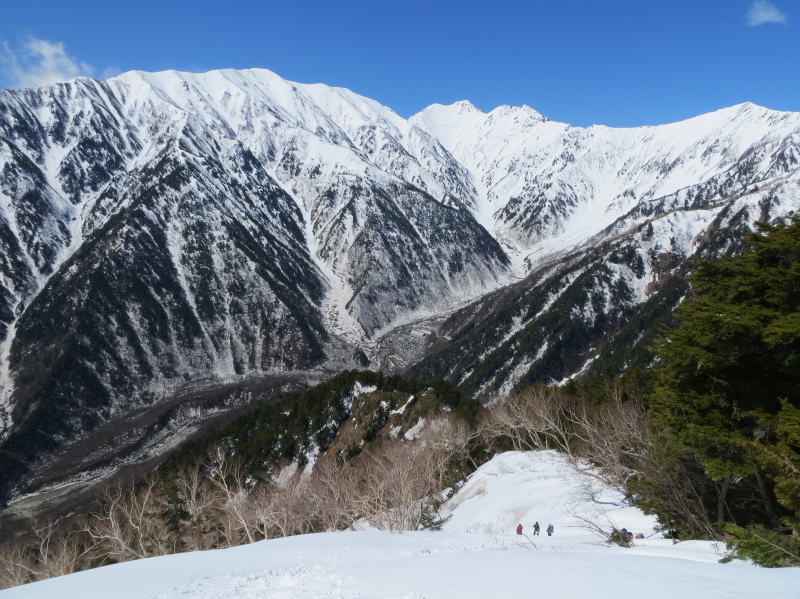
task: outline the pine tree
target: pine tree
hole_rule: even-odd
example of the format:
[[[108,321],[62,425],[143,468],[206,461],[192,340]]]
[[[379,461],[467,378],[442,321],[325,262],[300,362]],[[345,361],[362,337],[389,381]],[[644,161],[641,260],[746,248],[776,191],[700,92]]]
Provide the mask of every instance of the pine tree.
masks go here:
[[[757,232],[749,236],[747,249],[739,256],[699,262],[691,278],[692,294],[679,308],[677,328],[664,334],[653,349],[658,359],[657,380],[649,408],[650,418],[672,454],[686,462],[687,472],[700,472],[695,489],[702,489],[712,520],[779,527],[782,521],[796,529],[800,512],[800,483],[798,476],[800,437],[800,219],[794,218],[791,224],[775,226],[760,225]]]
[[[166,489],[165,495],[165,504],[158,516],[163,522],[170,535],[173,552],[179,552],[182,547],[182,533],[185,523],[190,519],[190,515],[186,509],[184,500],[180,495],[177,488],[174,484],[169,484]]]

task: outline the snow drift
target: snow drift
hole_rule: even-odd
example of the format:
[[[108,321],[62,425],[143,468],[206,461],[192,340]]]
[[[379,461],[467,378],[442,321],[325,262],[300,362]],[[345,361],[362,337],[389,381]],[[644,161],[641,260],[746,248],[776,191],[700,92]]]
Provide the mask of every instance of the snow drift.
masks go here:
[[[630,549],[607,546],[580,526],[577,516],[590,517],[650,535],[655,521],[623,503],[621,494],[573,471],[564,458],[551,451],[538,452],[510,452],[497,456],[474,473],[444,507],[443,514],[449,517],[443,531],[395,533],[375,531],[325,533],[269,540],[230,549],[173,555],[110,566],[5,590],[0,596],[10,599],[68,598],[169,599],[180,597],[215,598],[401,598],[418,599],[546,596],[550,599],[582,597],[615,598],[628,593],[655,598],[751,598],[756,596],[793,599],[800,587],[800,569],[766,570],[740,561],[718,564],[724,548],[711,542],[686,541],[675,544],[656,535],[640,540]],[[555,536],[526,537],[513,534],[518,522],[528,529],[536,519],[543,526],[555,524]]]

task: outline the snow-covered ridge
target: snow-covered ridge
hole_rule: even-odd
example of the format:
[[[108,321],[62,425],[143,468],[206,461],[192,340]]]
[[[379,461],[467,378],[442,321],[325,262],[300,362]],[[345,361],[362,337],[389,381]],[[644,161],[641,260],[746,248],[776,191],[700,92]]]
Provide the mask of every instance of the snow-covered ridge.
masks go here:
[[[65,84],[0,93],[0,440],[12,434],[14,414],[41,414],[31,406],[59,410],[57,433],[29,423],[23,434],[50,436],[20,441],[26,446],[45,446],[55,436],[69,443],[108,421],[170,399],[176,387],[198,381],[275,377],[298,372],[331,372],[369,364],[414,362],[426,342],[399,338],[383,343],[401,325],[412,331],[418,319],[439,320],[547,264],[558,270],[566,253],[620,238],[650,220],[656,235],[637,249],[645,262],[644,275],[613,267],[604,281],[603,301],[615,301],[613,276],[632,285],[626,306],[646,300],[657,283],[659,255],[670,251],[684,260],[736,197],[749,214],[728,224],[781,217],[800,207],[800,194],[793,178],[800,164],[800,115],[740,105],[670,125],[625,129],[573,127],[547,119],[530,107],[501,106],[485,114],[466,102],[432,106],[407,120],[375,101],[341,88],[291,82],[261,68],[200,73],[132,71],[107,80],[79,79]],[[496,388],[525,375],[558,335],[549,340],[536,336],[538,347],[522,347],[492,381]],[[516,343],[528,321],[521,312],[508,319],[515,330],[498,335],[504,346]],[[702,220],[675,216],[689,210],[702,211]],[[595,308],[581,310],[587,319],[603,319]],[[482,356],[494,348],[473,345]],[[384,362],[385,352],[403,354]]]
[[[740,561],[717,563],[725,548],[709,542],[685,541],[675,544],[652,533],[653,520],[634,508],[624,506],[620,495],[573,471],[562,456],[551,452],[511,452],[497,456],[474,473],[444,508],[450,517],[443,531],[394,533],[375,531],[324,533],[269,540],[230,549],[187,553],[123,563],[1,591],[2,597],[33,599],[52,597],[89,599],[112,596],[121,599],[190,597],[217,598],[231,597],[308,598],[440,598],[529,597],[533,594],[555,599],[580,597],[617,598],[623,592],[658,598],[757,597],[794,598],[800,581],[800,569],[762,569]],[[607,546],[575,523],[575,513],[648,535],[629,549]],[[532,536],[531,526],[537,519],[542,528],[541,536]],[[546,537],[545,529],[549,523],[555,524],[555,536]],[[518,522],[524,524],[524,537],[513,534]]]
[[[586,128],[550,121],[529,107],[499,107],[486,114],[468,103],[460,102],[449,106],[433,105],[411,117],[410,121],[433,134],[471,173],[479,194],[480,219],[514,253],[541,253],[543,247],[549,252],[572,249],[601,231],[636,206],[703,183],[745,161],[752,170],[750,182],[767,178],[776,166],[776,154],[788,150],[796,157],[800,130],[800,113],[773,111],[747,102],[672,124],[621,129],[597,125]]]

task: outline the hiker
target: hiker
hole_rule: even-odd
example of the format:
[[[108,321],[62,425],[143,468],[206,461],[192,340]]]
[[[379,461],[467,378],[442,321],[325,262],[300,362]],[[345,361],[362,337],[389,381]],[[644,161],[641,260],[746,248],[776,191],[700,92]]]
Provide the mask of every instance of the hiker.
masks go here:
[[[533,535],[535,536],[539,536],[540,530],[540,526],[538,522],[539,521],[536,521],[533,526]]]
[[[522,535],[523,533],[523,527],[521,523],[517,526],[516,530],[516,534],[518,535]]]
[[[551,524],[549,524],[546,530],[547,530],[547,535],[551,537],[554,531],[554,526]]]

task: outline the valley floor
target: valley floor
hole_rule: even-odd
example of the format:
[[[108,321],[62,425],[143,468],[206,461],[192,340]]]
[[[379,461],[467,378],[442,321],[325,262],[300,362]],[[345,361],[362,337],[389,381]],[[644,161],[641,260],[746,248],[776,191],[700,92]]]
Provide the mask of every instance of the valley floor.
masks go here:
[[[652,532],[653,520],[621,502],[621,495],[570,469],[562,456],[549,452],[510,452],[496,457],[475,473],[445,506],[442,514],[449,517],[442,531],[393,533],[371,530],[314,534],[265,541],[229,549],[180,554],[125,563],[1,591],[1,598],[127,598],[170,599],[181,597],[212,598],[433,598],[538,597],[557,598],[638,596],[652,598],[796,598],[800,584],[800,569],[762,569],[738,560],[725,564],[717,563],[725,548],[702,540],[673,543]],[[580,525],[580,517],[650,535],[629,549],[607,546]],[[551,522],[555,527],[554,537],[513,534],[519,522],[528,534],[535,519],[544,528]]]

